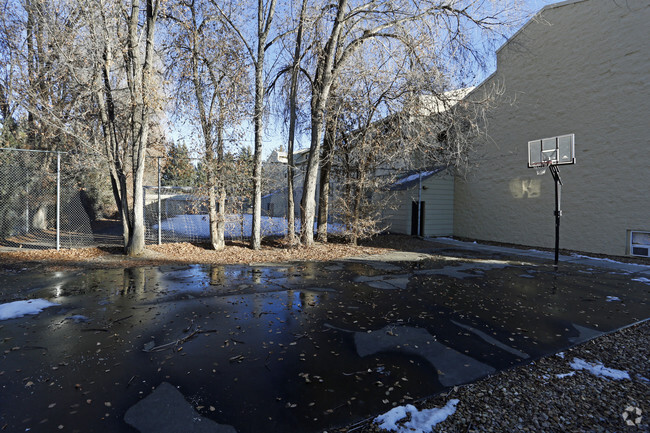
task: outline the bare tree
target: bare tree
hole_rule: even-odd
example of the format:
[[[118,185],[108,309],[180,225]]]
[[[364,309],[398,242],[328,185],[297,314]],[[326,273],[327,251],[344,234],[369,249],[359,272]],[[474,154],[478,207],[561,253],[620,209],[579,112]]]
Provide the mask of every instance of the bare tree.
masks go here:
[[[277,40],[295,32],[289,63],[290,80],[289,159],[293,156],[300,86],[309,86],[310,150],[301,206],[301,241],[308,246],[313,243],[317,173],[321,168],[319,238],[327,239],[328,181],[338,144],[348,139],[360,149],[378,149],[380,133],[369,125],[389,116],[403,144],[408,136],[409,153],[421,155],[420,162],[452,164],[459,170],[468,165],[467,150],[472,146],[471,135],[478,132],[482,109],[468,103],[455,104],[449,90],[464,86],[464,66],[482,64],[485,50],[475,45],[474,31],[492,31],[509,22],[508,9],[513,2],[477,0],[426,0],[418,2],[403,0],[337,0],[332,3],[301,0],[297,24],[287,18],[286,32],[272,35],[277,0],[258,0],[255,8],[242,1],[180,0],[169,5],[184,13],[182,46],[178,45],[191,87],[206,153],[211,207],[224,211],[224,190],[219,180],[226,176],[219,167],[228,133],[238,116],[230,108],[234,75],[244,83],[244,57],[251,67],[254,87],[253,218],[252,248],[261,248],[262,137],[266,91],[265,74],[274,69],[270,48]],[[140,254],[144,248],[143,185],[146,152],[151,145],[150,128],[163,104],[156,65],[162,57],[155,50],[160,0],[94,0],[87,2],[68,0],[4,0],[2,4],[0,55],[0,111],[4,141],[12,123],[24,125],[24,143],[34,148],[65,149],[74,146],[100,146],[108,163],[112,193],[124,226],[124,244],[128,254]],[[371,97],[363,99],[359,90],[345,85],[351,82],[374,82]],[[362,101],[355,107],[366,114],[354,113],[340,100],[348,95]],[[211,231],[219,233],[223,217],[211,212]],[[289,200],[293,199],[293,161],[289,160]],[[367,161],[360,170],[371,174],[380,161]],[[223,238],[217,233],[213,238],[214,248],[223,246]],[[380,104],[370,102],[387,91]],[[350,73],[362,76],[364,80],[351,79]],[[247,21],[249,9],[256,19]],[[290,228],[294,212],[289,209]]]
[[[255,84],[253,118],[254,128],[253,185],[253,210],[251,248],[256,249],[261,249],[261,194],[262,172],[263,128],[264,103],[265,89],[266,91],[264,72],[266,52],[280,36],[279,35],[269,41],[269,37],[274,17],[277,0],[257,0],[255,37],[251,39],[247,38],[242,24],[238,25],[233,17],[229,14],[225,13],[215,0],[211,0],[220,10],[223,17],[237,35],[245,47],[254,69],[254,80]]]
[[[408,164],[409,143],[401,139],[401,131],[393,113],[381,118],[386,111],[390,112],[393,102],[399,99],[403,91],[399,84],[405,84],[400,80],[403,69],[396,64],[397,68],[383,73],[360,74],[349,69],[342,72],[341,81],[351,81],[344,78],[349,74],[355,73],[356,81],[347,87],[344,96],[337,97],[337,129],[326,134],[338,135],[339,140],[330,140],[338,145],[329,151],[333,155],[321,171],[321,179],[325,170],[334,172],[339,190],[334,204],[337,218],[344,228],[343,232],[349,242],[356,245],[358,241],[376,234],[385,229],[381,220],[382,213],[390,204],[386,190],[394,178],[396,166]],[[321,197],[321,206],[327,206]],[[336,167],[332,167],[332,161],[336,161]],[[319,217],[319,237],[321,231]],[[328,121],[328,126],[334,122]]]
[[[331,90],[342,68],[347,65],[353,55],[371,42],[380,40],[387,44],[402,44],[413,59],[418,57],[421,50],[428,50],[429,56],[423,56],[418,62],[430,67],[424,60],[434,62],[448,55],[456,59],[466,55],[476,61],[481,62],[480,50],[471,45],[469,34],[475,30],[496,29],[507,21],[506,6],[493,5],[489,7],[484,1],[467,0],[445,1],[428,0],[423,2],[393,1],[370,1],[338,0],[335,4],[326,6],[329,13],[323,15],[325,20],[330,20],[324,39],[314,41],[315,69],[311,77],[311,144],[302,202],[302,224],[301,239],[304,245],[313,244],[313,222],[315,214],[315,194],[321,154],[321,144]]]
[[[339,121],[344,108],[339,98],[333,96],[328,103],[328,113],[326,117],[321,166],[319,185],[319,197],[317,227],[317,239],[321,242],[327,242],[328,238],[329,197],[332,192],[330,186],[332,168],[335,157],[337,136],[339,132]]]
[[[79,35],[79,14],[74,5],[56,3],[50,0],[6,0],[2,5],[0,21],[0,114],[2,118],[2,142],[6,145],[42,150],[63,151],[79,150],[84,138],[74,131],[85,120],[84,89],[75,78],[74,70],[84,68],[78,58],[79,45],[74,43],[75,35]],[[39,203],[31,203],[37,207],[32,217],[32,225],[39,229],[46,229],[48,201],[44,200]],[[53,172],[54,154],[43,154],[40,168],[44,173]],[[77,57],[73,62],[68,59]]]
[[[159,0],[146,0],[143,6],[139,0],[133,0],[125,7],[121,2],[113,1],[107,5],[103,0],[96,0],[86,12],[91,21],[94,48],[101,62],[97,65],[100,73],[96,75],[95,96],[100,115],[104,141],[104,152],[109,164],[113,192],[123,223],[126,252],[130,255],[140,255],[145,247],[143,185],[145,163],[151,117],[155,109],[154,81],[156,73],[154,66],[155,31],[160,5]],[[117,99],[125,99],[121,108],[126,111],[127,121],[121,124],[116,109]],[[128,198],[130,186],[133,199],[131,208]],[[127,174],[131,175],[131,185],[127,184]],[[127,84],[125,90],[118,88],[123,83]],[[123,133],[120,127],[127,127]],[[119,59],[114,60],[115,53]],[[129,159],[127,166],[125,156]]]
[[[175,81],[178,86],[178,99],[183,110],[198,118],[206,161],[204,166],[207,172],[208,209],[211,245],[214,250],[222,250],[225,246],[226,188],[224,152],[227,132],[234,133],[234,129],[241,121],[247,101],[246,94],[246,68],[242,54],[241,46],[226,26],[219,12],[207,1],[192,0],[188,2],[182,2],[173,6],[170,15],[177,31],[172,31],[174,39],[171,61]]]
[[[382,220],[385,209],[392,209],[396,203],[392,201],[394,187],[398,187],[397,177],[415,171],[428,171],[452,168],[455,173],[461,173],[471,165],[467,158],[478,136],[484,133],[482,125],[485,113],[499,98],[500,89],[496,87],[485,92],[480,100],[476,96],[469,100],[463,99],[471,89],[444,90],[449,84],[442,75],[423,77],[405,56],[404,63],[383,71],[365,74],[356,69],[348,68],[342,71],[342,82],[352,82],[346,76],[353,73],[356,80],[341,96],[330,100],[338,100],[338,127],[333,172],[338,189],[334,205],[336,217],[343,227],[344,234],[352,244],[387,229]],[[321,168],[321,179],[327,165]]]
[[[13,97],[15,92],[14,88],[19,80],[17,71],[20,61],[20,40],[19,36],[22,32],[22,20],[16,16],[18,8],[8,3],[3,6],[3,12],[0,16],[0,114],[1,118],[0,145],[4,147],[17,147],[18,139],[17,135],[18,125],[16,114],[19,104]]]
[[[302,0],[299,14],[294,51],[291,67],[290,87],[289,98],[289,132],[287,150],[287,209],[288,241],[291,246],[296,245],[295,232],[295,214],[294,191],[295,170],[294,161],[295,134],[297,126],[297,114],[298,82],[300,70],[301,60],[303,56],[302,47],[304,29],[307,10],[307,0]]]

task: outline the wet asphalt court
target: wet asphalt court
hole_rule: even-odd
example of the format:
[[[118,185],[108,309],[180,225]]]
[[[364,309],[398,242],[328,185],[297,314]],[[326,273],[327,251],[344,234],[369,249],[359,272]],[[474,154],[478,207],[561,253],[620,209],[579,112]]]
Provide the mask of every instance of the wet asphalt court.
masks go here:
[[[451,247],[426,255],[410,254],[403,261],[352,260],[339,262],[260,266],[173,266],[34,274],[9,270],[0,274],[0,302],[42,297],[61,305],[45,309],[40,315],[0,321],[0,431],[138,432],[124,420],[144,431],[161,431],[161,423],[173,430],[173,424],[206,428],[199,431],[249,432],[318,432],[378,415],[392,408],[557,351],[650,316],[650,286],[628,272],[564,263],[556,270],[551,262],[497,254],[469,252]]]

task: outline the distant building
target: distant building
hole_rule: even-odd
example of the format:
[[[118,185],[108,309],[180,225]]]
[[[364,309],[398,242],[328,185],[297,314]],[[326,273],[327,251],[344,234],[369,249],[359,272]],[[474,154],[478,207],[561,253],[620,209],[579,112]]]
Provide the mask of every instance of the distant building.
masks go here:
[[[432,169],[409,173],[397,179],[391,186],[389,192],[393,194],[392,206],[388,206],[384,212],[384,222],[387,226],[390,233],[406,234],[429,237],[440,236],[449,236],[453,234],[453,222],[454,178],[452,172],[445,167],[439,167]]]
[[[418,172],[409,168],[423,163],[410,161],[411,154],[405,155],[395,160],[388,166],[379,166],[373,175],[377,178],[394,178],[394,182],[388,185],[388,191],[378,190],[373,192],[373,199],[387,202],[381,213],[383,221],[379,224],[391,233],[410,234],[425,236],[450,236],[453,232],[453,172],[445,167],[422,167]],[[432,95],[420,96],[407,113],[410,121],[414,121],[416,116],[433,116],[445,112],[462,100],[474,88],[465,88],[445,92],[444,97],[436,97]],[[310,149],[302,149],[294,152],[294,163],[296,175],[294,183],[294,192],[295,214],[299,217],[304,178]],[[287,213],[287,188],[262,196],[262,210],[265,215],[276,217],[284,217]],[[288,164],[287,152],[273,151],[266,163]],[[341,190],[340,179],[337,180],[334,168],[331,179],[330,192],[330,204]],[[315,199],[318,208],[319,190],[317,186]],[[392,122],[392,118],[388,117],[377,122]],[[333,162],[336,168],[337,162],[336,156]]]

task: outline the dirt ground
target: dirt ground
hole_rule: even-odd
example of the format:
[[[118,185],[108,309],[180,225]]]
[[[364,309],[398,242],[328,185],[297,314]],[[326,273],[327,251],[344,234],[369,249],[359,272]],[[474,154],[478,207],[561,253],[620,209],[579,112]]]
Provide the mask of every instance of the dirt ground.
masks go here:
[[[226,248],[221,251],[210,250],[207,244],[175,243],[156,245],[148,245],[145,252],[140,257],[129,257],[124,254],[120,247],[97,247],[70,249],[28,250],[14,249],[10,251],[0,251],[0,262],[7,266],[18,266],[22,268],[113,268],[137,266],[153,266],[174,263],[209,264],[239,264],[270,263],[300,261],[329,261],[354,256],[380,254],[396,250],[405,251],[417,251],[433,247],[432,242],[403,235],[380,235],[357,246],[344,243],[341,239],[333,239],[328,243],[316,243],[313,248],[299,247],[290,247],[280,238],[265,238],[261,250],[252,250],[247,243],[239,241],[228,242]]]
[[[91,247],[87,248],[34,250],[15,248],[0,250],[0,262],[3,266],[36,269],[114,268],[140,266],[155,266],[167,264],[249,264],[307,261],[331,261],[355,256],[383,254],[393,251],[405,251],[416,252],[436,248],[435,239],[429,240],[398,234],[383,234],[361,242],[358,246],[350,245],[340,238],[330,236],[329,243],[316,243],[312,248],[288,246],[284,238],[264,237],[261,250],[252,250],[246,241],[228,241],[225,249],[221,251],[211,250],[208,244],[181,242],[158,245],[148,245],[144,253],[138,257],[127,257],[121,247]],[[598,254],[561,250],[561,254],[583,254],[593,257],[609,259],[629,263],[650,264],[650,260],[638,257],[612,257]],[[485,244],[519,248],[529,248],[524,246],[480,241]],[[535,248],[539,250],[553,251],[547,248]],[[458,238],[464,241],[472,240]]]

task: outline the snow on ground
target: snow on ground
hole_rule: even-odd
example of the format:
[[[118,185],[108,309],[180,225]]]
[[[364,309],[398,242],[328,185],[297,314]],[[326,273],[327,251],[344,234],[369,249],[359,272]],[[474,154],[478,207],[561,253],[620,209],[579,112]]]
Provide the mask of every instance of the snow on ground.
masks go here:
[[[34,299],[32,300],[26,300],[10,302],[11,303],[0,304],[0,320],[5,320],[22,317],[25,315],[34,315],[40,313],[42,310],[51,306],[60,305],[55,303],[50,302],[44,299]]]
[[[648,278],[642,277],[638,277],[640,278],[635,278],[631,280],[634,281],[641,282],[646,284],[650,284],[650,279]]]
[[[646,267],[646,265],[633,263],[627,263],[607,258],[595,257],[585,255],[581,255],[576,253],[572,253],[571,256],[572,257],[576,258],[593,260],[607,262],[617,264],[623,264],[631,266],[636,266],[644,268]]]
[[[575,370],[586,370],[597,376],[609,378],[616,380],[626,379],[630,379],[629,374],[625,371],[609,368],[600,363],[590,363],[579,358],[575,358],[569,365]]]
[[[412,405],[399,406],[392,409],[386,413],[377,417],[374,421],[380,428],[399,433],[424,433],[431,432],[435,425],[445,420],[456,412],[456,406],[460,401],[456,399],[452,399],[442,408],[425,409],[418,411],[416,407]],[[403,420],[410,414],[411,418],[409,422],[399,423]]]
[[[209,219],[208,215],[179,215],[162,221],[161,227],[162,231],[173,232],[179,235],[190,236],[195,236],[201,238],[209,238]],[[246,214],[242,215],[229,215],[226,217],[225,238],[235,238],[250,237],[252,232],[252,215]],[[262,236],[280,236],[285,235],[288,231],[287,220],[282,217],[272,217],[262,216],[261,223],[261,228]],[[342,233],[342,225],[329,223],[328,228],[328,233]],[[296,226],[296,230],[300,230],[300,224],[298,220]],[[158,226],[157,224],[152,227],[153,230],[157,230]]]
[[[620,302],[622,300],[618,297],[614,296],[607,296],[606,298],[606,302],[616,302],[616,301]]]

